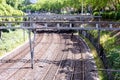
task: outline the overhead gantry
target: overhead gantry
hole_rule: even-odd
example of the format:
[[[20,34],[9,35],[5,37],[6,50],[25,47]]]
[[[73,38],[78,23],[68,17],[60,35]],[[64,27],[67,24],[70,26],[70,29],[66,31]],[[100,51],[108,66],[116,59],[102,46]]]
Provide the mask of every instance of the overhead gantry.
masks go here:
[[[34,15],[18,16],[0,16],[0,18],[14,18],[12,17],[17,18],[22,18],[22,20],[14,21],[3,21],[5,20],[0,21],[1,26],[0,27],[0,31],[4,29],[19,29],[28,30],[29,36],[30,51],[31,57],[31,67],[33,70],[34,58],[34,44],[36,32],[36,30],[52,30],[52,31],[56,30],[61,31],[59,30],[69,31],[67,30],[81,31],[85,31],[83,32],[90,30],[98,30],[98,39],[100,39],[100,31],[104,31],[108,30],[106,31],[113,30],[120,30],[120,22],[106,21],[100,21],[100,16],[83,15],[63,15],[57,14],[47,15],[43,14],[41,15]],[[19,26],[14,27],[11,25],[15,23],[20,25]],[[92,21],[93,18],[98,18],[98,21]],[[32,40],[31,33],[32,31],[34,34],[33,38]],[[7,26],[4,25],[7,24]]]

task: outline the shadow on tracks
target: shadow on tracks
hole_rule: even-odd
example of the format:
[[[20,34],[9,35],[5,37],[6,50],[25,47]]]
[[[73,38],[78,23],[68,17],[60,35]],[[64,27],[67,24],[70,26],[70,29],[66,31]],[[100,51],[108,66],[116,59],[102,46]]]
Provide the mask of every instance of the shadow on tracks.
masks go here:
[[[69,42],[65,44],[66,46],[66,48],[61,50],[61,52],[63,52],[65,54],[69,52],[70,51],[74,56],[74,54],[78,54],[85,53],[84,49],[83,51],[83,46],[81,42],[77,40],[75,36],[74,35],[71,39],[71,33],[65,33],[67,32],[64,33],[62,32],[60,33],[63,39],[68,40],[68,39],[72,41],[72,43],[69,43]],[[44,60],[40,59],[34,59],[34,62],[37,63],[44,62],[42,63],[55,64],[57,66],[59,66],[60,62],[62,62],[62,65],[60,65],[61,68],[68,67],[72,68],[71,67],[70,64],[71,66],[71,62],[78,62],[83,60],[78,59],[80,60],[68,59],[57,61]],[[8,60],[0,60],[0,63],[8,64],[11,63],[30,63],[30,59],[16,59],[14,60],[10,59]],[[30,67],[22,67],[19,69],[28,69],[32,67]],[[60,73],[64,72],[65,71],[60,71]],[[54,33],[50,31],[51,32],[46,32],[49,33]],[[69,46],[73,46],[71,47],[69,49]],[[37,32],[40,33],[44,33],[42,32]],[[11,68],[14,69],[16,68]]]
[[[72,33],[76,31],[70,30],[39,30],[37,31],[38,35],[40,33],[62,33],[60,34],[65,33]]]

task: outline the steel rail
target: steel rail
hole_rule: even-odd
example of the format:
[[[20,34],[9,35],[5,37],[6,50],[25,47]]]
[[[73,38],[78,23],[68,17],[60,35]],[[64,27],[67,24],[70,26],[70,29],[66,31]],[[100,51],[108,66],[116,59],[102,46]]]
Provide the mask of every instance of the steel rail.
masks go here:
[[[85,80],[85,60],[84,62],[85,56],[83,55],[83,51],[81,54],[81,65],[82,65],[81,69],[82,73],[81,71],[82,76],[82,80]],[[85,42],[84,42],[81,38],[77,40],[80,40],[86,50],[87,50],[87,48]]]
[[[77,77],[75,77],[76,74],[80,74],[80,80],[85,80],[85,65],[83,53],[82,52],[80,53],[81,55],[80,62],[81,68],[80,66],[81,70],[80,72],[76,72],[75,69],[75,68],[77,64],[77,62],[74,63],[74,72],[70,73],[72,74],[71,80],[73,80]],[[83,40],[77,37],[76,36],[77,41],[80,41],[84,46],[84,44]],[[79,50],[82,50],[82,47],[78,47],[81,49]],[[78,45],[80,45],[79,43]]]
[[[73,80],[75,72],[74,73],[75,69],[75,62],[72,61],[71,64],[72,70],[73,72],[71,74],[70,80]],[[75,58],[75,54],[72,55],[72,60],[76,59]],[[72,44],[73,46],[73,43]]]
[[[18,71],[19,73],[19,69],[12,74],[12,75],[7,78],[7,80],[9,80],[12,76],[13,78],[13,74],[14,76]],[[29,65],[26,63],[24,64],[20,67],[20,69],[26,65]],[[35,43],[35,47],[37,47],[40,43],[39,44]],[[41,57],[45,54],[41,54],[39,56]],[[41,42],[42,37],[40,40]],[[39,52],[40,51],[36,52],[39,53]],[[42,36],[43,38],[43,35]],[[37,55],[37,57],[38,57],[38,56]],[[30,66],[30,68],[31,68],[31,67]]]
[[[41,80],[44,80],[44,78],[48,72],[50,68],[51,64],[52,65],[51,63],[47,70],[45,74],[43,76]],[[57,56],[57,55],[56,54],[56,56]]]
[[[10,76],[11,75],[10,77],[9,75],[9,78],[14,74],[18,72],[20,68],[21,69],[25,64],[26,66],[26,61],[24,64],[20,65],[18,70],[15,70],[15,73],[11,72]],[[21,54],[18,54],[20,55],[16,54],[15,57],[17,57],[24,59],[21,57],[27,57],[25,56],[29,54],[23,54],[25,55]],[[28,49],[27,52],[25,51],[20,52],[22,53],[25,52],[23,53],[28,53],[29,51]],[[10,67],[14,64],[8,64],[8,67]],[[39,38],[35,39],[41,41],[42,38]],[[0,71],[1,75],[4,71],[4,70],[1,72]],[[38,44],[35,44],[36,47]],[[29,49],[29,46],[26,48]],[[12,59],[14,59],[13,57]],[[26,50],[26,49],[25,48],[25,50]],[[16,58],[16,59],[17,59],[18,58]],[[7,68],[6,67],[6,69],[7,69]],[[6,78],[7,78],[7,77],[6,76]]]
[[[61,67],[63,63],[63,61],[61,61],[67,59],[68,53],[65,54],[65,53],[66,52],[62,52],[64,53],[61,58],[61,60],[56,71],[52,80],[56,80],[56,76],[60,73],[58,73],[61,68]],[[66,43],[67,44],[70,42],[66,40],[68,39],[65,39],[65,49],[67,49],[66,47]]]
[[[54,68],[52,63],[51,65],[50,63],[50,65],[47,70],[45,74],[43,75],[42,79],[39,80],[47,80],[45,79],[52,68]],[[58,57],[60,57],[60,58],[60,60],[63,60],[65,53],[64,55],[64,51],[63,54],[60,56],[59,55],[59,53],[56,55],[55,56],[53,60],[53,61],[57,60]],[[57,69],[55,72],[55,74],[52,75],[54,75],[52,79],[54,80],[55,78],[55,76]],[[62,63],[62,61],[60,61],[58,68],[56,69],[60,68],[59,67]],[[65,45],[66,43],[66,39],[64,43]],[[61,39],[61,34],[60,37]],[[66,45],[65,46],[66,48]],[[60,46],[59,45],[59,47],[60,47]]]
[[[49,72],[53,65],[54,64],[50,64],[48,68],[43,76],[40,80],[44,80]],[[54,56],[53,62],[54,61],[55,61],[59,54],[55,55]]]

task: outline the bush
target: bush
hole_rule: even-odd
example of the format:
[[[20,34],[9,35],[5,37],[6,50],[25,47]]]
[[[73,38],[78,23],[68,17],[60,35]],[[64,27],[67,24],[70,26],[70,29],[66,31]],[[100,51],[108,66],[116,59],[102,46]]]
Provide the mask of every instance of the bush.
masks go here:
[[[110,36],[112,32],[106,31],[108,32],[104,31],[101,31],[100,43],[104,49],[104,51],[106,54],[105,53],[106,57],[107,55],[108,63],[111,69],[116,69],[116,70],[120,68],[120,54],[119,56],[120,50],[120,45],[116,44],[116,41],[120,38],[116,38],[112,36]],[[113,80],[120,80],[120,77],[117,76],[120,76],[120,74],[116,72],[114,74],[112,73],[115,79]],[[97,31],[93,31],[89,32],[94,36],[95,39],[96,33]],[[107,80],[106,78],[105,80]]]
[[[105,12],[105,19],[109,19],[109,12]]]
[[[116,20],[120,20],[120,11],[116,13]]]
[[[115,11],[111,11],[113,12],[109,12],[109,19],[116,19],[116,16]]]
[[[0,39],[0,56],[5,54],[5,53],[10,51],[16,47],[24,42],[23,35],[23,30],[17,30],[13,31],[9,30],[9,34],[8,32],[3,32],[2,35],[2,39]],[[25,32],[26,36],[25,34],[25,40],[27,40],[27,35],[28,37],[26,30]]]
[[[99,12],[94,12],[93,15],[95,16],[99,16]]]
[[[113,11],[111,12],[103,12],[101,15],[103,19],[115,19],[115,12]]]
[[[120,20],[120,12],[111,11],[109,12],[103,12],[101,15],[103,19],[111,19],[116,20]]]

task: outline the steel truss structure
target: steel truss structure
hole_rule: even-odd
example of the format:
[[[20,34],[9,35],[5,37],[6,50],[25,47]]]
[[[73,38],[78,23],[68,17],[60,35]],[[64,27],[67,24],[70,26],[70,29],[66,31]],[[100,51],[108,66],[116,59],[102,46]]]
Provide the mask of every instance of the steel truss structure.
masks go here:
[[[94,16],[88,15],[90,16],[82,15],[63,15],[57,14],[47,15],[44,14],[40,15],[34,15],[18,16],[0,16],[0,18],[13,18],[11,17],[18,18],[23,18],[23,21],[0,21],[1,26],[0,27],[0,31],[4,29],[21,29],[28,30],[29,36],[30,51],[31,57],[31,67],[33,70],[34,58],[34,44],[36,33],[37,28],[39,30],[59,30],[57,31],[64,30],[72,30],[79,31],[84,30],[82,31],[87,30],[96,30],[100,31],[105,30],[120,30],[120,22],[115,22],[111,21],[113,22],[105,21],[84,21],[85,17],[86,19],[88,18],[92,19],[93,18],[101,18],[101,16]],[[20,24],[20,26],[16,27],[12,27],[11,23],[12,25],[13,23]],[[31,39],[31,34],[32,30],[34,34],[33,39]],[[49,24],[55,24],[55,26],[53,27],[49,26]],[[89,26],[87,27],[84,26],[89,24],[90,25],[94,25],[91,27]],[[73,20],[73,21],[71,20],[76,18],[80,19],[78,20],[80,21]],[[116,71],[120,72],[117,70],[106,70],[109,71]],[[107,25],[105,26],[107,27],[102,27],[103,24]],[[67,26],[63,26],[62,24],[67,24]],[[4,26],[4,24],[6,24],[9,26]],[[38,23],[40,26],[39,28],[37,25]],[[79,24],[79,26],[74,25],[76,24]],[[99,36],[100,38],[100,34],[99,32]],[[102,68],[101,70],[103,70]]]

